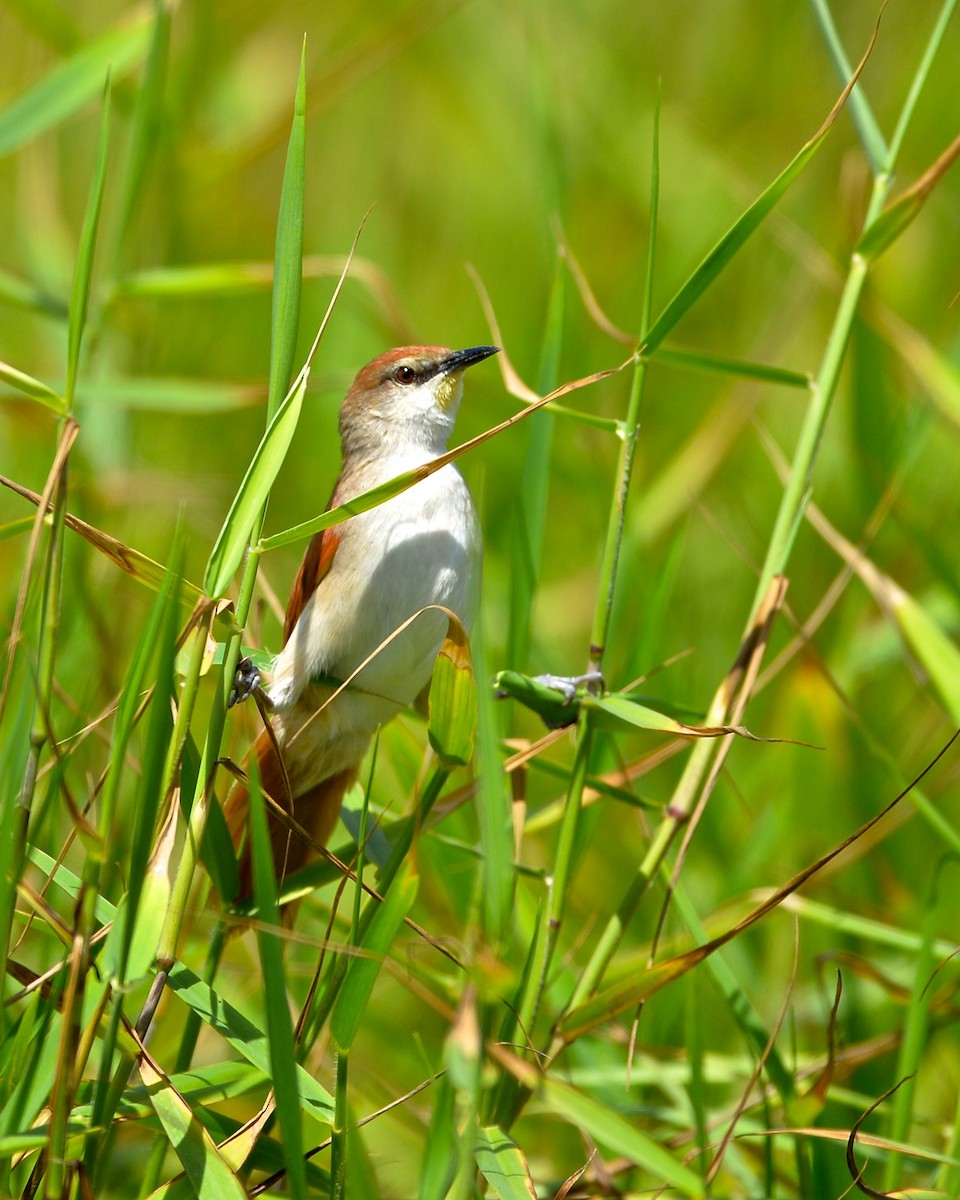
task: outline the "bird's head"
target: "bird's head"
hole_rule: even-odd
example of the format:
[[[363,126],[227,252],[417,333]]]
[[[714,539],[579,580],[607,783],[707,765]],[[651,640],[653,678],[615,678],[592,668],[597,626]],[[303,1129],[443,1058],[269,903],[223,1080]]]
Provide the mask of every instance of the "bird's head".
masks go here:
[[[462,375],[467,368],[498,352],[499,347],[479,346],[457,351],[435,346],[410,346],[389,350],[366,365],[358,374],[340,409],[340,429],[345,457],[368,457],[413,444],[435,454],[443,453],[452,430],[463,387]]]

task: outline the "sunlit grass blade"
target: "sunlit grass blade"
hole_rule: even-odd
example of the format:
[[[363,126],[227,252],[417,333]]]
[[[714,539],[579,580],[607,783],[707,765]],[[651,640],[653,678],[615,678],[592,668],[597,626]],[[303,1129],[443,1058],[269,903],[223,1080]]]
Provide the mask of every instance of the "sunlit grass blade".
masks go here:
[[[139,1065],[141,1079],[170,1143],[192,1183],[197,1196],[205,1200],[244,1200],[246,1191],[220,1155],[214,1142],[186,1101],[175,1089],[169,1080],[147,1052],[143,1051]]]
[[[260,519],[260,515],[295,434],[309,377],[309,368],[305,366],[272,419],[252,459],[213,548],[204,575],[204,593],[212,597],[222,596],[241,563]]]
[[[467,765],[472,761],[476,738],[477,718],[477,689],[466,631],[458,619],[451,614],[448,624],[448,632],[436,660],[430,689],[428,735],[442,767],[447,770]]]
[[[725,375],[793,388],[809,389],[812,383],[809,373],[768,364],[752,362],[679,346],[659,345],[649,356],[652,363],[715,375]]]
[[[149,43],[152,16],[146,5],[131,9],[128,16],[114,28],[83,46],[74,54],[57,65],[42,79],[0,111],[0,156],[9,153],[76,114],[101,92],[108,70],[119,78],[141,60]]]
[[[906,644],[927,673],[945,709],[956,724],[960,725],[960,653],[953,641],[932,616],[892,578],[881,571],[860,551],[829,525],[818,511],[813,510],[810,517],[824,538],[858,575],[882,609],[893,617]]]
[[[957,7],[957,0],[944,0],[943,4],[911,83],[910,88],[899,115],[894,133],[891,138],[889,154],[885,164],[888,170],[892,171],[898,159],[900,149],[924,88],[928,82],[932,65]]]
[[[640,347],[641,353],[648,355],[658,346],[724,270],[730,261],[759,227],[807,166],[823,142],[851,92],[873,46],[872,38],[867,52],[821,127],[776,178],[746,210],[716,244],[679,290],[643,338]]]
[[[0,362],[0,379],[11,387],[23,394],[37,400],[45,406],[60,415],[64,414],[67,409],[66,400],[55,391],[47,385],[6,362]]]
[[[289,141],[278,215],[272,300],[271,352],[268,392],[267,416],[269,420],[277,410],[287,392],[293,370],[299,324],[302,271],[304,216],[304,173],[306,113],[306,42],[304,38],[294,106],[294,115]]]
[[[260,1069],[266,1079],[272,1077],[268,1035],[244,1009],[237,998],[228,1001],[180,963],[171,969],[167,983],[169,987],[200,1016],[204,1024],[223,1038],[246,1060]],[[303,1067],[297,1069],[298,1088],[302,1104],[317,1119],[328,1124],[332,1123],[334,1112],[334,1098]]]
[[[517,1143],[496,1126],[481,1126],[478,1132],[478,1139],[475,1154],[478,1167],[499,1200],[536,1200],[536,1191],[525,1156]]]
[[[702,1197],[703,1183],[700,1176],[682,1164],[672,1152],[640,1131],[634,1122],[625,1118],[613,1108],[562,1080],[550,1075],[540,1075],[536,1068],[505,1049],[497,1049],[496,1056],[499,1062],[527,1086],[535,1089],[541,1104],[549,1111],[588,1133],[591,1139],[623,1156],[652,1174],[654,1185],[669,1185],[685,1195]]]
[[[407,858],[391,883],[381,903],[377,905],[359,946],[357,956],[350,958],[345,977],[330,1019],[331,1034],[339,1050],[349,1050],[358,1031],[384,959],[389,952],[394,940],[416,897],[418,886],[416,866],[412,858]]]
[[[306,1196],[306,1181],[301,1132],[300,1099],[293,1033],[284,966],[274,858],[267,822],[264,799],[256,772],[256,758],[250,762],[249,811],[253,866],[254,894],[260,915],[257,937],[265,996],[267,1035],[276,1108],[285,1152],[286,1176],[292,1196],[297,1200]]]
[[[419,1174],[419,1187],[417,1200],[445,1200],[456,1172],[457,1153],[459,1140],[455,1120],[454,1092],[445,1074],[433,1086],[433,1107],[428,1133],[424,1143],[422,1162]]]
[[[262,403],[265,393],[263,384],[167,377],[141,377],[136,378],[110,377],[92,379],[78,384],[75,397],[87,407],[101,407],[111,410],[181,414],[185,417],[232,412]]]
[[[273,416],[248,468],[213,549],[205,574],[205,592],[209,595],[221,595],[246,554],[252,534],[259,534],[262,513],[271,488],[294,435],[313,360],[347,275],[363,227],[361,223],[338,281],[305,363]],[[242,622],[245,618],[252,592],[254,573],[250,570],[244,580],[238,611]],[[262,551],[265,544],[262,540],[257,549]]]

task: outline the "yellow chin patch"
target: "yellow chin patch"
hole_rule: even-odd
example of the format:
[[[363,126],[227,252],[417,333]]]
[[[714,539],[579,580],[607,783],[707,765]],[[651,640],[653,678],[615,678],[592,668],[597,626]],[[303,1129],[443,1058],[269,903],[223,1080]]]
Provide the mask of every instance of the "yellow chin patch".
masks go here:
[[[445,376],[440,383],[436,393],[436,400],[437,406],[441,412],[445,412],[458,400],[462,379],[462,371],[456,371]]]

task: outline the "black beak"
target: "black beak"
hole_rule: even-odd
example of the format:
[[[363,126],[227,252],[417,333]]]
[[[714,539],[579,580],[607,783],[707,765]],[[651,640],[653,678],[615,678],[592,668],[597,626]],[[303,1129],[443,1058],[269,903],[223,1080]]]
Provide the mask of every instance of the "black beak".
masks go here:
[[[471,348],[455,351],[439,365],[439,369],[445,374],[463,370],[499,352],[501,348],[494,346],[478,346]]]

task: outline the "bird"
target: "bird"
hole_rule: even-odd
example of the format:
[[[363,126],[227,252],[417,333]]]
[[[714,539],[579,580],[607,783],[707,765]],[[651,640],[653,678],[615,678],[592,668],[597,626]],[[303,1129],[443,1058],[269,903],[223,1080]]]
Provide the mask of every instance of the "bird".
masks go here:
[[[278,880],[307,864],[315,855],[312,844],[325,844],[334,830],[345,793],[353,785],[375,730],[428,692],[434,663],[448,627],[448,617],[430,605],[444,605],[469,629],[479,578],[482,536],[473,500],[459,471],[451,462],[382,504],[321,531],[309,543],[293,585],[285,615],[282,644],[264,691],[272,731],[264,727],[253,746],[261,788],[310,835],[310,844],[267,808],[270,838]],[[463,390],[463,371],[497,353],[500,347],[481,345],[457,351],[437,346],[406,346],[385,351],[360,370],[341,405],[339,420],[342,466],[327,508],[336,508],[407,471],[420,467],[446,452]],[[238,859],[237,904],[252,896],[252,861],[247,829],[249,790],[246,781],[236,781],[224,801],[224,814]],[[261,687],[259,676],[246,659],[238,673],[232,702]],[[353,675],[347,687],[334,696],[341,684]]]

